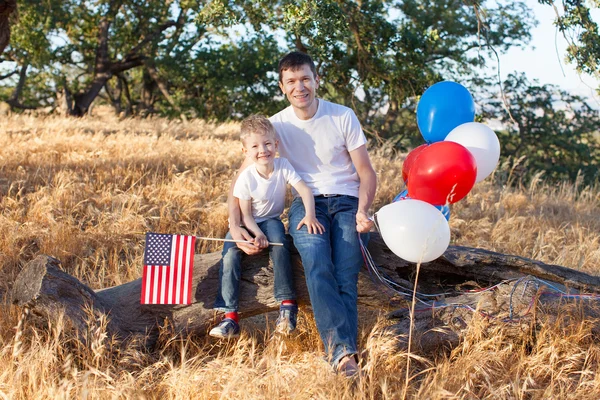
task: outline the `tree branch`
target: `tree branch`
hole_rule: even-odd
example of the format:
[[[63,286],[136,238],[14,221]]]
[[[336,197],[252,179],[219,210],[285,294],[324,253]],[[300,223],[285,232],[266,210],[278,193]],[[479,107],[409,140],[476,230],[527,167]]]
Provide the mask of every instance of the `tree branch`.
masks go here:
[[[160,77],[157,71],[153,62],[147,62],[146,67],[150,76],[156,83],[159,89],[165,98],[172,107],[179,113],[182,120],[186,121],[187,119],[181,110],[179,106],[178,106],[170,95],[166,84]]]
[[[162,34],[163,31],[169,28],[177,25],[177,21],[167,21],[167,22],[159,26],[156,30],[146,37],[134,47],[131,49],[124,59],[124,62],[128,62],[131,58],[139,58],[138,52],[139,52],[141,48]]]

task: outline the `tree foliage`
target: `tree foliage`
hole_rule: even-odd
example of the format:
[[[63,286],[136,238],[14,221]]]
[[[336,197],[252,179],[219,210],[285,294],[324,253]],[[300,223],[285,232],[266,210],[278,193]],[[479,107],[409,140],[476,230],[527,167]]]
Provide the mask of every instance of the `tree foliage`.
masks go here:
[[[24,76],[46,76],[46,86],[64,92],[68,108],[76,115],[84,114],[99,94],[118,108],[130,112],[160,112],[169,115],[189,114],[218,119],[238,117],[257,111],[269,112],[280,105],[276,83],[271,74],[278,58],[290,48],[310,52],[318,62],[324,84],[321,95],[355,108],[363,124],[384,135],[407,134],[396,122],[405,106],[429,85],[445,76],[467,74],[483,62],[489,45],[499,51],[527,42],[532,19],[524,18],[526,6],[521,2],[502,4],[449,0],[403,1],[367,0],[359,2],[347,0],[261,0],[257,1],[191,0],[148,1],[134,0],[76,0],[39,2],[24,0],[21,6],[24,18],[11,49],[11,60],[27,72]],[[33,97],[23,100],[38,105],[50,104],[53,99]],[[41,79],[30,79],[29,86]],[[18,94],[35,93],[32,89]]]
[[[565,38],[568,42],[567,55],[567,60],[575,65],[578,71],[590,74],[600,80],[600,33],[598,29],[598,24],[591,19],[591,8],[600,8],[600,2],[597,0],[591,0],[587,2],[579,0],[563,0],[560,6],[557,6],[554,0],[539,0],[539,3],[549,5],[553,7],[556,13],[556,17],[554,22]],[[600,93],[600,86],[597,91]]]
[[[584,98],[571,94],[552,85],[540,85],[530,82],[522,75],[511,75],[503,84],[506,95],[506,104],[496,93],[485,103],[482,112],[482,117],[488,120],[496,119],[506,128],[497,131],[502,147],[502,157],[515,167],[523,178],[527,178],[543,170],[545,177],[553,181],[575,180],[579,174],[587,184],[597,182],[600,175],[600,114]]]
[[[527,45],[535,21],[523,1],[395,0],[171,0],[22,0],[19,5],[20,17],[1,67],[0,96],[14,108],[61,107],[73,115],[85,115],[95,101],[111,103],[117,113],[145,115],[154,113],[181,118],[194,117],[217,120],[238,119],[252,113],[272,114],[286,104],[277,86],[276,65],[279,58],[290,50],[306,51],[314,57],[322,81],[319,96],[353,107],[369,135],[393,139],[397,147],[407,148],[419,142],[414,112],[420,96],[429,85],[446,78],[464,83],[472,90],[479,80],[480,68],[510,47]],[[517,124],[500,116],[499,107],[493,114],[510,127],[503,135],[508,142],[507,155],[529,154],[531,168],[553,169],[560,176],[572,177],[577,159],[592,169],[598,154],[584,149],[596,122],[584,100],[556,92],[555,88],[531,86],[522,78],[509,79],[506,89],[518,106],[512,113]],[[557,24],[564,33],[578,32],[568,54],[582,71],[598,72],[598,31],[582,2],[565,0]],[[549,160],[542,161],[544,150],[533,148],[543,137],[548,142]],[[582,106],[572,110],[555,109],[557,100]],[[557,162],[566,166],[564,171],[558,171]]]

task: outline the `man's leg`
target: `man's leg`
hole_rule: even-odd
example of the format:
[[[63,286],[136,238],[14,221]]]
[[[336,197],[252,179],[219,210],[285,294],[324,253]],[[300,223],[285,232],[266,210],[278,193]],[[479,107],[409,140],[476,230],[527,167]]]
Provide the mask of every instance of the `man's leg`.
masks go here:
[[[334,365],[346,355],[357,353],[356,349],[358,333],[357,290],[358,276],[364,262],[358,239],[358,234],[356,230],[356,215],[358,204],[358,199],[351,196],[338,196],[330,199],[329,209],[332,216],[331,233],[332,258],[334,266],[334,273],[338,288],[339,295],[344,305],[348,334],[354,347],[345,347],[339,344],[334,350]],[[363,237],[364,241],[368,237]]]
[[[332,221],[329,215],[329,201],[333,198],[315,198],[316,217],[325,228],[325,234],[309,234],[305,225],[298,231],[296,227],[305,214],[304,207],[300,199],[296,198],[290,208],[290,233],[301,256],[305,272],[306,280],[316,323],[327,354],[335,366],[346,353],[352,354],[356,353],[356,336],[348,323],[346,304],[340,294],[331,252]],[[335,354],[342,348],[345,354]]]

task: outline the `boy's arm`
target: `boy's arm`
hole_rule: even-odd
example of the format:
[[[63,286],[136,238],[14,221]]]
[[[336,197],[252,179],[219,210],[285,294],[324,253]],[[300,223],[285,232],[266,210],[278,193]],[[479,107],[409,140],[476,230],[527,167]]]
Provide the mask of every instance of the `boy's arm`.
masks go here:
[[[303,202],[305,210],[305,214],[304,218],[300,221],[296,229],[300,229],[301,225],[306,225],[309,233],[321,233],[325,232],[324,226],[317,220],[316,215],[315,209],[314,198],[312,191],[306,184],[304,181],[300,180],[295,184],[293,186],[299,194]]]
[[[249,240],[254,240],[254,245],[262,249],[268,247],[268,241],[266,236],[258,226],[252,214],[251,205],[251,200],[247,200],[239,199],[239,202],[242,219],[244,226],[254,234],[255,238]]]
[[[357,231],[360,233],[368,232],[372,227],[374,223],[368,216],[368,211],[373,201],[376,192],[377,180],[376,174],[373,168],[365,144],[349,153],[354,166],[359,176],[360,183],[359,190],[359,199],[358,210],[356,215]]]
[[[233,196],[233,190],[240,173],[253,162],[247,158],[245,158],[237,173],[232,180],[228,194],[228,200],[229,228],[231,236],[235,240],[253,241],[252,236],[248,233],[246,229],[241,226],[241,217],[239,199]],[[260,253],[261,249],[250,243],[237,243],[237,246],[248,255],[252,255]]]

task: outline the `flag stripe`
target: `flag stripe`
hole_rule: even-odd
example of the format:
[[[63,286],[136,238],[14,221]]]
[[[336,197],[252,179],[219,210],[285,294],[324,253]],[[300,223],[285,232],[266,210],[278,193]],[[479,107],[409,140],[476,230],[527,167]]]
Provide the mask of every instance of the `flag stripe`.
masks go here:
[[[177,261],[181,272],[180,278],[178,282],[180,293],[180,303],[185,304],[185,300],[184,281],[185,277],[184,264],[184,257],[186,246],[185,241],[182,236],[179,236],[179,241],[180,245],[179,252],[179,256]]]
[[[175,304],[174,293],[173,287],[175,280],[175,269],[171,264],[170,269],[170,273],[169,275],[170,279],[168,289],[168,293],[169,297],[168,304]]]
[[[172,304],[172,302],[169,298],[169,287],[171,280],[172,282],[171,275],[172,267],[168,266],[166,271],[165,272],[165,277],[166,277],[165,281],[165,285],[163,289],[165,296],[165,300],[164,304]]]
[[[190,264],[193,263],[195,239],[195,237],[189,236],[187,238],[188,244],[187,249],[188,249],[186,258],[185,277],[185,289],[186,291],[185,304],[191,304],[192,300],[192,288],[190,274]]]
[[[153,266],[149,266],[151,267],[148,267],[149,281],[148,290],[147,288],[148,294],[148,304],[152,304],[152,299],[153,279],[153,271],[154,267]]]
[[[148,275],[148,269],[145,265],[143,271],[142,284],[141,303],[145,305],[148,301],[147,290],[148,285],[147,283],[149,278]]]
[[[174,249],[172,256],[172,264],[176,270],[175,289],[174,287],[175,293],[175,303],[180,305],[180,297],[181,295],[179,282],[181,279],[181,275],[180,266],[178,261],[179,257],[178,258],[180,245],[177,234],[173,237]]]
[[[159,267],[161,268],[161,273],[160,294],[160,304],[165,304],[165,295],[166,281],[167,271],[169,267],[168,266]]]
[[[153,280],[154,286],[153,284],[152,300],[152,304],[157,304],[158,284],[159,280],[158,278],[159,266],[154,266],[153,269]]]

